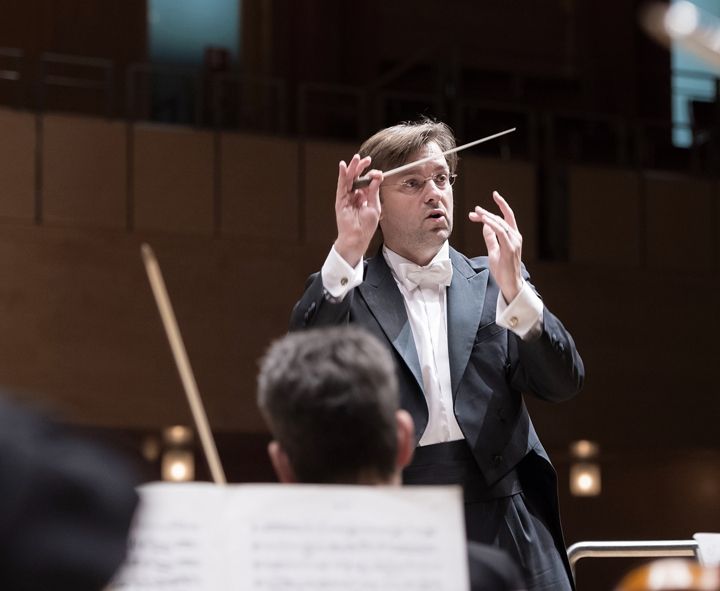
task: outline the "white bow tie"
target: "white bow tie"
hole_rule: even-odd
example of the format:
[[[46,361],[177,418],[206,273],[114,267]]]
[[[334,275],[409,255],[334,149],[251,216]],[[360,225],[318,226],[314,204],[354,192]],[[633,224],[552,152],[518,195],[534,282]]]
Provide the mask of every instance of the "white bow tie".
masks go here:
[[[452,278],[452,265],[450,259],[444,259],[432,263],[426,266],[421,267],[413,263],[400,263],[398,272],[400,280],[410,292],[416,287],[436,287],[442,285],[449,286]]]

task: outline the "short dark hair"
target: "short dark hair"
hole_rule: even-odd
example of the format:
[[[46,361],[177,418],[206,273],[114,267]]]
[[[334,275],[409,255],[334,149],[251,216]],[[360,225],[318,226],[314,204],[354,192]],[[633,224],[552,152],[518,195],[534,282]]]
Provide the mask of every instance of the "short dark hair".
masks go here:
[[[430,142],[435,142],[442,152],[456,147],[456,142],[453,132],[447,124],[424,117],[416,121],[408,121],[380,130],[362,144],[358,152],[362,157],[369,156],[373,159],[370,168],[386,171],[406,163],[411,156]],[[457,154],[453,153],[445,157],[451,174],[456,172],[458,160]]]
[[[354,483],[367,476],[385,481],[394,473],[397,448],[396,412],[400,406],[394,363],[388,349],[365,330],[350,326],[308,330],[290,334],[273,343],[261,361],[258,379],[258,404],[274,437],[285,450],[298,481],[309,483]]]

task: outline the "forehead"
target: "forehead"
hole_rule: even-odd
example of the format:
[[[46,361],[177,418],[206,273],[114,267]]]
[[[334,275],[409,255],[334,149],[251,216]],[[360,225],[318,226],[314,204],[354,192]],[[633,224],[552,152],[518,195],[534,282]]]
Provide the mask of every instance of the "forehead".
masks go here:
[[[442,155],[442,151],[436,142],[430,142],[412,154],[407,158],[406,163],[410,163],[419,160],[433,156],[435,156],[433,159],[410,169],[405,173],[413,173],[435,171],[440,169],[445,170],[449,169],[446,159]]]

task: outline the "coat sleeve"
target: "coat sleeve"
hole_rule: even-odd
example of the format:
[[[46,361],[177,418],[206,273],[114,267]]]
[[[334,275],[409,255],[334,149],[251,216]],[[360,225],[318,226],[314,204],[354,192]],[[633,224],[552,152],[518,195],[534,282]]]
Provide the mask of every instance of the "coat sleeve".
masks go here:
[[[545,400],[557,402],[569,399],[576,395],[582,388],[585,372],[583,363],[572,337],[557,317],[552,314],[548,308],[544,306],[543,313],[542,331],[535,338],[525,341],[509,332],[509,342],[511,365],[511,379],[513,387],[521,391],[533,394]]]
[[[302,330],[308,328],[347,324],[350,319],[350,311],[355,292],[354,288],[340,301],[335,301],[325,296],[320,272],[312,274],[306,283],[305,290],[301,298],[295,305],[291,313],[290,326],[290,331]]]
[[[584,365],[571,335],[561,322],[544,304],[541,329],[535,336],[525,340],[508,330],[508,343],[509,359],[506,369],[512,387],[519,391],[530,394],[551,402],[560,402],[574,397],[582,388],[585,374]],[[529,273],[523,264],[522,273],[524,279],[537,295],[542,298],[535,287],[531,282]]]

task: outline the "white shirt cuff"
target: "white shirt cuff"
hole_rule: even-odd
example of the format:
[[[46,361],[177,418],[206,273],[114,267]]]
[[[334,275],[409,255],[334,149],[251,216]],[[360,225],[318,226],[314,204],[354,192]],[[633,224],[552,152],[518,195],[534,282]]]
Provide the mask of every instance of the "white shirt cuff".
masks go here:
[[[542,331],[543,311],[544,307],[542,301],[525,280],[520,291],[513,301],[507,304],[501,292],[498,295],[496,311],[496,324],[508,329],[524,340],[529,340],[538,335]]]
[[[324,289],[336,300],[342,301],[349,291],[362,283],[363,279],[363,258],[353,269],[337,252],[333,245],[321,270],[321,276]]]

